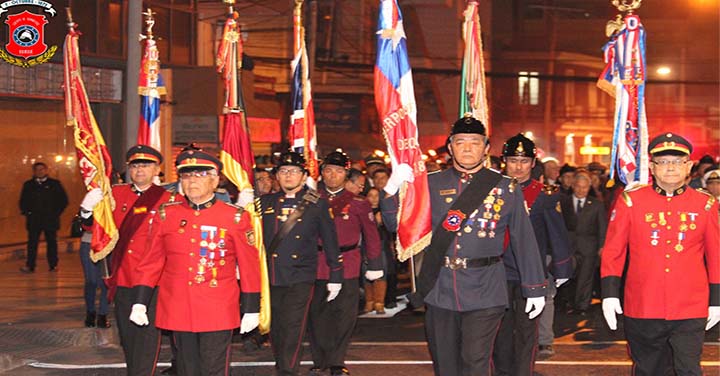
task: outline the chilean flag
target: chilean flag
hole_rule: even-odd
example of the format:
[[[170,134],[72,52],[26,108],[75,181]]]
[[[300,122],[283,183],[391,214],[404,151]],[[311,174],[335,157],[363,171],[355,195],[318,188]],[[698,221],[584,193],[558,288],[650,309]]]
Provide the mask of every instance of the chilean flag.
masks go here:
[[[381,121],[383,135],[388,145],[388,151],[393,168],[400,164],[407,164],[413,168],[415,180],[404,185],[400,191],[400,206],[398,214],[398,239],[397,244],[398,258],[402,261],[421,251],[429,245],[431,237],[431,223],[430,198],[426,171],[418,141],[417,112],[411,70],[408,58],[405,33],[403,28],[402,15],[396,0],[381,0],[377,33],[377,57],[374,72],[374,86],[376,107]]]
[[[146,145],[153,147],[157,150],[161,150],[160,135],[160,96],[166,94],[166,90],[164,84],[160,71],[159,54],[155,40],[148,38],[145,41],[145,51],[141,62],[141,66],[138,89],[138,93],[141,97],[141,111],[138,131],[137,144]]]

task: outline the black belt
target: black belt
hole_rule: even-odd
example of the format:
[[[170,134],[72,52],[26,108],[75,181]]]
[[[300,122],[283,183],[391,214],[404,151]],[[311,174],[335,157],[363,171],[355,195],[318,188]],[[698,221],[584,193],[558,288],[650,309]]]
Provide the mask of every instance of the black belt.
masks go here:
[[[351,245],[345,246],[340,246],[339,249],[341,253],[350,251],[354,250],[358,248],[358,243],[356,243]],[[323,247],[322,246],[318,246],[318,251],[323,251]]]
[[[490,257],[469,259],[470,258],[462,258],[450,257],[446,256],[444,259],[444,266],[452,270],[483,267],[491,265],[497,263],[501,261],[501,256],[494,256]]]

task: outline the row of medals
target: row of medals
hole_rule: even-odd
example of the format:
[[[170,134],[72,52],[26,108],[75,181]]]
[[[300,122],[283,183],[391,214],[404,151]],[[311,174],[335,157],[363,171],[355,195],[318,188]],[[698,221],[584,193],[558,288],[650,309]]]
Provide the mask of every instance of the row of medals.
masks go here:
[[[686,236],[687,230],[696,230],[695,217],[699,214],[695,213],[680,213],[680,224],[678,228],[679,230],[677,239],[678,241],[674,247],[675,251],[680,252],[684,250],[682,243]],[[654,223],[653,213],[645,213],[645,222],[651,222],[651,227],[653,228],[651,236],[651,244],[656,247],[659,243],[659,236],[660,230],[655,228],[659,226],[667,226],[667,220],[663,211],[658,214],[658,221]],[[689,217],[691,223],[687,223]]]
[[[500,219],[500,213],[505,201],[501,198],[496,198],[496,195],[502,195],[502,188],[494,188],[492,192],[484,199],[482,210],[483,208],[482,218],[476,218],[481,208],[476,209],[469,217],[462,232],[470,233],[474,230],[473,225],[476,221],[479,225],[479,229],[476,235],[480,238],[495,238],[496,234],[497,223]]]
[[[220,229],[219,236],[219,240],[215,243],[214,230],[212,236],[210,231],[201,231],[200,254],[200,259],[197,266],[197,273],[195,277],[195,282],[199,284],[204,282],[206,279],[205,275],[209,269],[211,273],[212,277],[208,285],[213,288],[218,286],[217,277],[218,270],[217,265],[222,266],[226,265],[225,256],[226,250],[225,233],[225,229]],[[216,265],[215,259],[219,255],[219,259]]]

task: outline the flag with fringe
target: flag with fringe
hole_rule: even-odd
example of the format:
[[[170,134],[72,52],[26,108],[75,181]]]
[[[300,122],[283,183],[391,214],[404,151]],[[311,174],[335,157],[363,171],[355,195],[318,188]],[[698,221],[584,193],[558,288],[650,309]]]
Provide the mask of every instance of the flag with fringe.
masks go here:
[[[413,168],[414,180],[403,185],[400,190],[400,205],[398,213],[397,251],[399,260],[403,261],[421,251],[429,245],[431,237],[431,223],[430,198],[426,171],[418,141],[417,112],[411,69],[409,62],[401,12],[396,0],[381,0],[377,33],[377,55],[374,73],[374,90],[376,106],[393,168],[401,164],[407,164]]]
[[[157,47],[156,41],[150,36],[144,38],[144,53],[142,58],[139,78],[138,93],[141,97],[141,102],[140,106],[141,110],[137,139],[137,144],[146,145],[153,147],[157,150],[161,150],[160,131],[160,96],[166,94],[163,79],[160,73],[159,53]]]
[[[610,37],[609,41],[603,48],[606,66],[600,76],[597,86],[615,98],[614,127],[608,187],[613,185],[615,176],[629,188],[639,184],[648,184],[649,178],[647,149],[648,143],[648,132],[645,103],[646,62],[645,58],[646,44],[646,33],[638,15],[629,13]]]
[[[301,17],[302,1],[296,0],[294,14],[294,47],[295,53],[291,65],[292,80],[291,85],[291,98],[292,112],[290,118],[290,125],[289,134],[291,149],[303,155],[306,162],[306,167],[310,177],[317,181],[319,174],[319,168],[317,158],[317,139],[315,123],[307,52],[305,42],[305,33]]]
[[[79,168],[85,186],[87,190],[98,188],[102,189],[103,199],[93,208],[93,219],[90,259],[96,262],[104,258],[113,250],[118,239],[118,229],[112,215],[115,204],[112,194],[111,185],[112,163],[108,149],[93,114],[82,77],[78,43],[79,33],[71,27],[65,39],[63,51],[64,65],[64,84],[66,121],[68,126],[72,126],[74,130],[74,140]]]
[[[242,88],[240,78],[240,72],[242,61],[242,43],[239,26],[236,19],[238,13],[233,13],[226,21],[216,60],[218,72],[222,74],[225,88],[225,102],[223,110],[224,126],[222,148],[220,152],[220,158],[224,165],[223,173],[240,191],[253,188],[253,181],[254,157],[252,153],[247,121],[242,96]],[[263,242],[261,216],[254,203],[249,203],[245,209],[250,213],[253,223],[255,246],[259,252],[261,283],[260,319],[259,328],[260,332],[264,334],[270,331],[270,295],[265,246]]]
[[[459,110],[459,118],[462,118],[467,113],[472,114],[472,117],[482,122],[485,126],[490,136],[489,112],[486,94],[486,88],[484,62],[481,32],[478,10],[479,5],[477,0],[469,0],[466,10],[464,12],[463,35],[465,46],[462,69]]]

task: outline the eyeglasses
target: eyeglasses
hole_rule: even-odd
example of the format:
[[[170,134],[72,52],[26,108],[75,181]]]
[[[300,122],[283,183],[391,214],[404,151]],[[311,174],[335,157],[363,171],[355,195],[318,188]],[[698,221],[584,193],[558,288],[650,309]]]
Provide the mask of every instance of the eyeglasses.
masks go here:
[[[300,175],[304,173],[304,171],[299,169],[281,169],[276,173],[279,175]]]
[[[651,162],[658,166],[662,167],[666,167],[670,166],[677,167],[683,166],[689,162],[688,160],[678,159],[665,159],[661,160],[652,160]]]
[[[204,170],[202,171],[192,171],[182,172],[178,173],[179,177],[184,179],[188,179],[192,177],[203,178],[207,177],[218,176],[217,173],[212,170]]]
[[[526,165],[532,163],[533,159],[532,158],[524,157],[508,157],[504,160],[508,163],[521,164]]]
[[[154,163],[145,163],[141,162],[139,163],[133,163],[129,164],[129,168],[132,169],[139,169],[148,168],[156,164]]]

